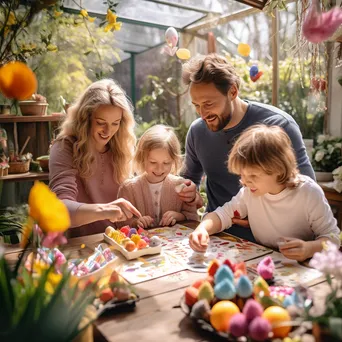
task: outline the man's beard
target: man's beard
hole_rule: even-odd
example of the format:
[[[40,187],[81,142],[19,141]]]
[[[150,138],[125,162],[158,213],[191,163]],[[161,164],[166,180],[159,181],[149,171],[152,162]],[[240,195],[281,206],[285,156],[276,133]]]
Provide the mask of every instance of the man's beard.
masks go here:
[[[218,118],[218,124],[216,125],[208,124],[206,120],[205,121],[206,124],[209,130],[210,130],[213,132],[217,132],[222,130],[228,125],[231,120],[231,113],[227,114],[229,115],[220,115],[222,116],[215,115],[216,117],[215,122]]]

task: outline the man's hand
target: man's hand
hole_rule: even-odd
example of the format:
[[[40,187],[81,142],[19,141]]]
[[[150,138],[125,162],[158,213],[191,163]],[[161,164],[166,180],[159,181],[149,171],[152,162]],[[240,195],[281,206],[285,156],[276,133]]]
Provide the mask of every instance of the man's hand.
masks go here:
[[[184,186],[183,186],[181,190],[178,194],[180,199],[184,202],[189,203],[193,203],[196,199],[196,193],[197,195],[196,189],[196,185],[190,180],[186,180],[182,183],[186,185]]]

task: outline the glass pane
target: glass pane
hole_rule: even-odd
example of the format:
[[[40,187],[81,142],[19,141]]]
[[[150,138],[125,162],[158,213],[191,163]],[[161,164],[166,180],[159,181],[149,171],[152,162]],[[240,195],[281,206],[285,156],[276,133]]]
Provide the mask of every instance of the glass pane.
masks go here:
[[[127,19],[151,23],[154,24],[166,26],[173,26],[176,28],[182,28],[205,16],[206,15],[196,11],[183,9],[153,2],[140,0],[118,0],[117,12],[117,16]],[[107,6],[103,0],[98,1],[90,0],[83,0],[82,3],[84,8],[91,12],[102,14],[106,14]],[[77,5],[79,1],[67,0],[63,3],[66,8],[79,9]]]

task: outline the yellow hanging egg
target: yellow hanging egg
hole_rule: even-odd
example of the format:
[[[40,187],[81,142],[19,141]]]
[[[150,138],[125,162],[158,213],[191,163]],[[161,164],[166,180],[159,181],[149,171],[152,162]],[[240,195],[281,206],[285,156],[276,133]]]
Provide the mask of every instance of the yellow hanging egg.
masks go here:
[[[184,48],[181,48],[177,50],[176,54],[179,59],[186,60],[190,58],[191,56],[191,54],[189,50]]]
[[[245,57],[249,56],[249,55],[251,51],[251,49],[249,45],[248,44],[240,43],[239,42],[237,50],[239,54]]]

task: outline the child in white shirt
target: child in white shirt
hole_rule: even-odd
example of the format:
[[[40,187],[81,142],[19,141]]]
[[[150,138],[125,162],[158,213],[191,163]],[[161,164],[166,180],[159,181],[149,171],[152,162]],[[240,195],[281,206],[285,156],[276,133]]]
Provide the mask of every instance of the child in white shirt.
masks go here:
[[[257,242],[268,247],[277,248],[285,257],[301,261],[311,257],[314,253],[322,250],[322,241],[330,240],[337,244],[340,244],[339,235],[340,231],[335,218],[320,186],[308,177],[298,174],[296,160],[289,137],[279,126],[256,125],[245,131],[237,140],[229,156],[228,167],[231,172],[240,175],[242,187],[238,194],[229,202],[218,208],[213,212],[206,215],[198,227],[190,236],[190,245],[195,251],[204,252],[208,246],[209,235],[217,233],[231,227],[233,218],[248,218],[251,229]]]

